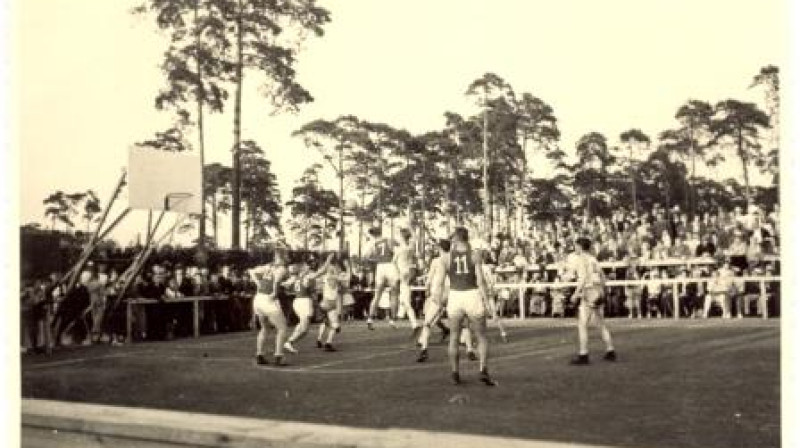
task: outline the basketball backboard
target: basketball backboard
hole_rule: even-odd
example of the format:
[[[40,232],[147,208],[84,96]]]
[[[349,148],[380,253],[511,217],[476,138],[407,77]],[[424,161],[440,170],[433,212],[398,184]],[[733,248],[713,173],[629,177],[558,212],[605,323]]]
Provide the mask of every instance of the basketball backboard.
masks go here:
[[[141,148],[132,148],[129,153],[128,173],[129,205],[132,209],[163,210],[196,214],[201,213],[201,166],[199,156],[191,154],[163,151]]]

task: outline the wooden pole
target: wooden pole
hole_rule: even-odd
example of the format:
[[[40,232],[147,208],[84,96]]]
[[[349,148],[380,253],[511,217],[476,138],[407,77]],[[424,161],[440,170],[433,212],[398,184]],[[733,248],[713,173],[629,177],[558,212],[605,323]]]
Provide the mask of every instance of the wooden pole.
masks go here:
[[[119,194],[125,182],[126,174],[124,170],[106,206],[95,230],[90,239],[85,246],[78,261],[68,272],[62,279],[60,283],[66,282],[66,294],[74,287],[81,270],[93,252],[97,245],[97,241],[101,239],[112,229],[117,225],[121,218],[118,218],[103,236],[98,238],[104,225],[108,215]]]

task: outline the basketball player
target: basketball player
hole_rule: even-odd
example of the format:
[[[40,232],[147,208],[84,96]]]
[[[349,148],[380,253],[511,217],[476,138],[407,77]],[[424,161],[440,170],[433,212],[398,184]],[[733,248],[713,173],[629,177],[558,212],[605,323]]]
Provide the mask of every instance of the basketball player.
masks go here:
[[[413,268],[416,256],[416,248],[411,240],[412,232],[408,229],[404,228],[400,230],[401,236],[401,241],[394,253],[393,262],[399,274],[399,303],[403,306],[407,313],[412,326],[412,331],[415,337],[420,327],[417,320],[415,311],[411,303],[411,282],[413,274]]]
[[[287,275],[283,253],[276,250],[274,263],[255,267],[248,271],[257,284],[257,292],[253,301],[253,311],[260,325],[260,329],[257,337],[256,352],[256,365],[268,365],[266,357],[266,341],[267,325],[270,324],[276,328],[275,350],[274,357],[276,366],[282,366],[286,365],[283,359],[283,345],[287,330],[287,324],[280,303],[277,298],[278,287]]]
[[[496,386],[495,382],[488,373],[487,363],[488,353],[488,342],[486,334],[486,319],[487,311],[485,305],[487,292],[484,276],[482,254],[480,250],[473,250],[469,243],[469,237],[467,229],[463,227],[456,227],[454,234],[450,253],[442,257],[442,268],[446,270],[450,285],[450,289],[447,305],[447,313],[449,317],[449,326],[453,336],[450,340],[448,351],[452,370],[451,377],[453,383],[457,385],[461,383],[459,371],[459,338],[455,337],[459,332],[465,319],[474,333],[478,341],[480,380],[488,386]],[[443,287],[444,278],[437,287]]]
[[[379,302],[385,288],[389,288],[391,304],[390,309],[390,325],[395,326],[394,319],[398,304],[399,274],[396,266],[394,262],[394,242],[387,238],[382,238],[380,228],[376,227],[369,232],[375,240],[373,245],[367,257],[376,263],[374,296],[370,304],[369,312],[367,323],[369,329],[374,329],[373,323],[373,319],[376,315]]]
[[[314,289],[313,283],[316,279],[324,274],[327,270],[333,257],[332,253],[323,266],[314,273],[307,262],[302,262],[298,264],[298,271],[295,277],[291,279],[291,283],[290,288],[294,291],[295,295],[292,305],[293,309],[299,320],[292,334],[283,346],[286,351],[295,354],[299,353],[293,344],[302,338],[307,334],[310,324],[310,320],[314,313],[314,305],[311,297]]]
[[[425,362],[428,358],[428,354],[427,349],[432,325],[435,324],[441,328],[443,332],[443,341],[449,335],[450,331],[441,321],[449,291],[448,292],[449,285],[446,280],[446,272],[441,258],[450,252],[450,240],[440,240],[439,245],[439,254],[431,262],[426,282],[427,299],[424,306],[424,322],[418,342],[420,347],[420,351],[417,358],[417,362]]]
[[[591,241],[586,237],[577,238],[575,256],[572,261],[578,284],[571,298],[571,302],[581,299],[578,308],[578,338],[579,346],[578,355],[570,363],[574,365],[589,365],[588,348],[588,324],[594,322],[600,329],[602,338],[606,345],[606,352],[603,358],[608,361],[616,361],[616,356],[611,335],[604,321],[603,297],[605,285],[605,277],[595,257],[589,253],[591,246]]]
[[[323,295],[320,303],[320,307],[324,314],[324,319],[320,326],[317,341],[317,347],[322,348],[327,352],[332,352],[336,351],[333,345],[335,334],[341,331],[340,324],[340,319],[343,303],[343,299],[342,295],[344,290],[345,280],[349,283],[351,270],[349,260],[345,263],[347,267],[343,273],[337,263],[330,263],[323,278],[322,283]],[[322,342],[326,330],[328,330],[328,336],[324,343]]]

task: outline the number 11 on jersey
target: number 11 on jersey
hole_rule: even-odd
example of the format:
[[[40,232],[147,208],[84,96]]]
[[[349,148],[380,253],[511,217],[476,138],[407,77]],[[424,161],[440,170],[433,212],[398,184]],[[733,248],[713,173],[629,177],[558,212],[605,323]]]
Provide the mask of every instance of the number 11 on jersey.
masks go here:
[[[456,274],[469,274],[469,267],[466,255],[454,257],[454,261],[456,265]]]

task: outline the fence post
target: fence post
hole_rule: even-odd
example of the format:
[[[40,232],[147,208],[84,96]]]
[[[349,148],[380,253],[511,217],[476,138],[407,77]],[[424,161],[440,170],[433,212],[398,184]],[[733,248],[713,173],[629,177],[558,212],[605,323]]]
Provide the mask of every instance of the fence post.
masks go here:
[[[525,289],[523,285],[522,284],[519,288],[519,319],[521,320],[525,319],[525,300],[524,295]]]
[[[132,338],[133,330],[133,313],[132,306],[133,308],[132,302],[132,298],[127,301],[126,312],[126,325],[127,341],[130,345],[133,341],[133,336]]]
[[[672,285],[673,303],[673,315],[675,320],[679,319],[680,309],[680,303],[678,291],[678,283],[674,281]]]

